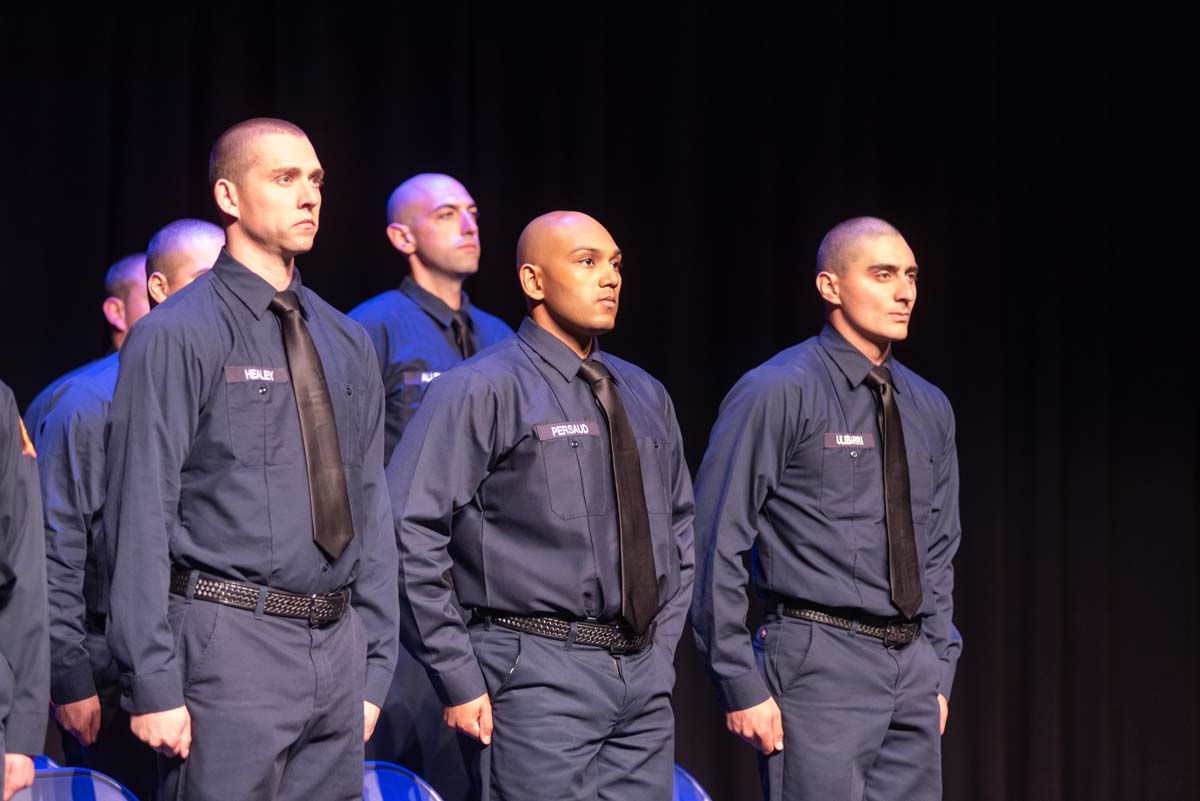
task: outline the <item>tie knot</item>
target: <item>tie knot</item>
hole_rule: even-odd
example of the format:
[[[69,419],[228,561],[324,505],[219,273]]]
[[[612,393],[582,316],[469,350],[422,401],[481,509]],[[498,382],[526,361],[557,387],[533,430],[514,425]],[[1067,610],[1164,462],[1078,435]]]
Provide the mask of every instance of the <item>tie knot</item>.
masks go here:
[[[863,381],[872,389],[878,392],[885,386],[890,388],[892,385],[892,376],[889,370],[882,366],[874,366]]]
[[[287,313],[300,310],[300,305],[297,293],[291,290],[285,290],[275,294],[269,305],[269,309],[279,317]]]
[[[470,328],[470,318],[461,310],[452,311],[452,325],[456,328],[465,330]]]
[[[582,377],[592,386],[594,386],[604,379],[611,379],[611,375],[604,365],[597,361],[591,358],[583,360],[577,373]]]

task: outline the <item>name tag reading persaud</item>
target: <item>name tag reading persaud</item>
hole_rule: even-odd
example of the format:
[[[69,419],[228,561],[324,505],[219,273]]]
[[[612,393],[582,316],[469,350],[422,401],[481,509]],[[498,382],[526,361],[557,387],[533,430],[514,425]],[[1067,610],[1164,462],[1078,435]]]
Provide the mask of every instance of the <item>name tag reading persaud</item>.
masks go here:
[[[577,436],[599,436],[597,423],[593,421],[583,421],[579,422],[566,422],[535,425],[535,432],[538,439],[542,441]]]
[[[872,433],[864,433],[860,434],[848,433],[826,433],[824,436],[824,448],[847,448],[851,447],[872,448],[876,447],[874,437]]]
[[[289,382],[289,376],[286,368],[276,368],[245,366],[225,366],[225,379],[227,383],[258,382],[256,381],[285,383]]]

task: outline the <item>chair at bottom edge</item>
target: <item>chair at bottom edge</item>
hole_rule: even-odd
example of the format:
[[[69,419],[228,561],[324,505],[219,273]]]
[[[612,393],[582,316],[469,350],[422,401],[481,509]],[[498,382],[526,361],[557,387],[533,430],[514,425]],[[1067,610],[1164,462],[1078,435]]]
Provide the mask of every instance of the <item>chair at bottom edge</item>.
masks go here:
[[[674,767],[674,787],[672,795],[672,801],[712,801],[711,798],[694,777],[676,763]]]
[[[366,761],[364,765],[363,801],[443,801],[442,797],[426,782],[410,770],[398,765],[383,761]]]
[[[139,801],[132,793],[117,781],[101,773],[83,768],[57,768],[37,769],[32,785],[14,795],[13,801]]]

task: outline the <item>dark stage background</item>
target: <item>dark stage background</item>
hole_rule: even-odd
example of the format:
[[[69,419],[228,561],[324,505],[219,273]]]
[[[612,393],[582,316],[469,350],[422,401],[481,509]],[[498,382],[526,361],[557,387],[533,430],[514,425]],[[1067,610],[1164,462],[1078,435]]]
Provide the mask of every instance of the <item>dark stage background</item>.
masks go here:
[[[402,265],[383,237],[385,198],[400,179],[427,169],[459,176],[482,207],[483,271],[467,285],[474,301],[516,325],[523,309],[511,266],[514,239],[527,219],[557,206],[588,210],[608,225],[628,258],[619,328],[603,344],[660,376],[675,397],[692,467],[698,466],[721,397],[743,371],[820,328],[822,314],[811,282],[813,255],[821,234],[840,218],[867,213],[889,218],[905,232],[922,266],[921,301],[900,358],[945,389],[957,409],[964,498],[956,619],[966,639],[944,744],[946,799],[1195,799],[1200,748],[1196,400],[1190,389],[1197,341],[1191,245],[1195,78],[1183,17],[1133,6],[1068,16],[1037,4],[706,6],[644,4],[635,12],[599,5],[395,4],[366,10],[277,2],[134,14],[100,7],[64,14],[5,11],[0,19],[5,303],[0,371],[24,405],[47,380],[103,352],[101,273],[118,256],[143,248],[155,229],[178,216],[213,217],[205,183],[206,154],[219,131],[246,116],[280,115],[305,127],[329,173],[320,237],[301,263],[306,282],[343,310],[400,281]],[[753,752],[728,735],[688,637],[678,656],[678,759],[721,801],[757,797]]]

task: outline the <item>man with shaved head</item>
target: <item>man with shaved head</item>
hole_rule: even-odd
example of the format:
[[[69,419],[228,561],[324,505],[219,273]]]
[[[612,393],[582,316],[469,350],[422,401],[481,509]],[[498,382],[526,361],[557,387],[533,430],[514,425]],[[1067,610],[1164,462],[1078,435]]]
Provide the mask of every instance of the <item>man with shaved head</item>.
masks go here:
[[[673,404],[661,384],[631,363],[600,351],[596,338],[614,328],[623,284],[622,253],[605,227],[584,213],[556,212],[534,219],[521,235],[517,256],[518,278],[530,312],[514,336],[434,380],[387,468],[401,558],[402,635],[406,646],[424,665],[444,708],[445,723],[458,731],[479,769],[480,791],[502,801],[573,798],[663,799],[672,792],[674,652],[690,599],[692,568],[692,492]]]
[[[409,271],[398,287],[370,299],[350,312],[350,317],[363,325],[371,336],[379,361],[387,399],[385,457],[386,463],[418,405],[428,384],[435,376],[513,333],[508,324],[472,305],[463,288],[464,282],[478,271],[481,251],[477,204],[461,183],[446,174],[418,174],[401,183],[392,193],[387,204],[387,236],[394,249],[406,258]]]
[[[940,740],[962,640],[952,622],[953,559],[960,537],[954,417],[946,395],[895,360],[892,344],[905,340],[917,295],[917,261],[902,234],[884,220],[864,216],[839,223],[825,236],[817,252],[816,288],[825,302],[826,324],[820,334],[784,351],[742,377],[724,401],[696,482],[697,576],[690,623],[725,710],[728,729],[761,751],[764,796],[772,801],[912,801],[941,798]],[[747,628],[746,572],[742,557],[752,552],[754,589],[766,600],[767,618],[752,637]]]
[[[409,270],[397,289],[386,291],[355,308],[349,316],[367,328],[377,355],[386,396],[384,459],[386,463],[420,403],[427,385],[439,374],[513,334],[509,325],[473,305],[463,290],[463,282],[478,271],[481,249],[477,204],[461,183],[448,175],[423,173],[405,180],[392,192],[387,205],[387,236],[394,249],[405,257]],[[448,801],[465,800],[470,786],[454,736],[440,721],[440,704],[417,662],[401,648],[393,681],[372,742],[367,746],[368,756],[396,762],[419,773]]]
[[[128,713],[121,709],[117,672],[105,639],[108,604],[108,571],[101,527],[106,482],[104,430],[118,375],[119,353],[114,353],[65,382],[38,438],[41,483],[43,491],[51,638],[51,702],[62,734],[66,764],[94,769],[119,780],[141,799],[155,798],[157,777],[154,753],[131,734]],[[156,305],[191,282],[215,263],[225,238],[220,227],[198,220],[179,220],[164,227],[152,238],[145,257],[150,303]]]
[[[146,288],[145,253],[135,253],[122,258],[110,266],[106,273],[104,285],[106,296],[101,307],[109,326],[111,347],[114,351],[119,350],[130,327],[149,310]],[[59,390],[67,379],[93,367],[101,360],[96,359],[59,377],[46,386],[30,403],[23,416],[24,425],[36,442],[42,429],[42,424],[54,402]]]
[[[224,246],[210,269],[136,326],[124,348],[109,422],[104,539],[112,571],[108,633],[134,735],[160,754],[161,797],[196,799],[355,799],[361,797],[363,742],[370,736],[392,674],[396,644],[396,558],[383,470],[383,395],[375,356],[364,330],[303,286],[295,258],[310,251],[319,227],[324,170],[305,132],[287,121],[262,118],[236,124],[216,141],[209,164],[211,187],[224,228]],[[158,234],[149,261],[152,279],[171,289],[200,262],[192,258],[156,258],[157,244],[197,235],[191,222]]]

